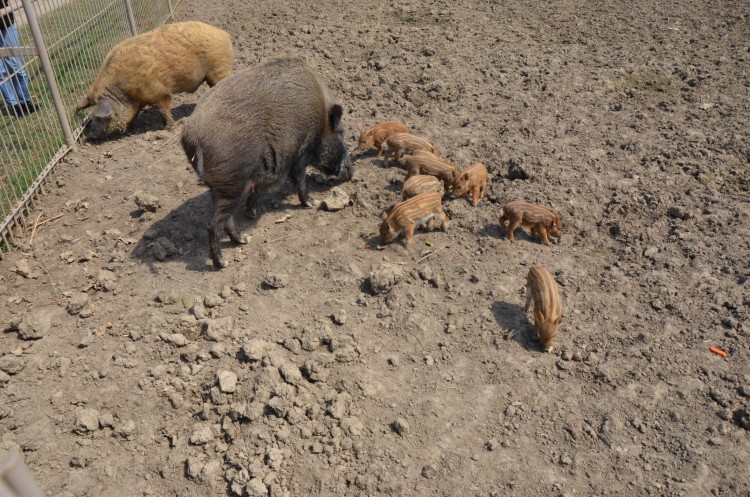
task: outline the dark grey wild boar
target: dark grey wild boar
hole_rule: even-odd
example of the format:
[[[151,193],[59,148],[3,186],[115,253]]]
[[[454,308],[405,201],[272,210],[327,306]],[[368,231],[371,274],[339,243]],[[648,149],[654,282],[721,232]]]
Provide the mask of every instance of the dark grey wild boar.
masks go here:
[[[343,113],[342,107],[332,102],[327,90],[318,77],[301,58],[279,58],[235,74],[223,80],[202,99],[184,125],[182,136],[182,147],[201,180],[209,187],[213,204],[213,214],[208,226],[209,250],[215,269],[227,267],[218,244],[224,231],[235,243],[246,243],[246,238],[238,233],[233,216],[236,207],[244,201],[250,216],[255,217],[258,198],[262,192],[288,178],[295,185],[301,204],[313,208],[320,203],[308,195],[305,187],[306,167],[312,163],[328,174],[351,177],[353,167],[344,140],[344,132],[341,121]]]

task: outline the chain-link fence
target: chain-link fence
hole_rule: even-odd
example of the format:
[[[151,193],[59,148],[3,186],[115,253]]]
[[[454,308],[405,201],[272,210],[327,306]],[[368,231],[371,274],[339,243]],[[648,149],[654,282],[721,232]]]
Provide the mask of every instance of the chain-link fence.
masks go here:
[[[150,30],[166,22],[172,15],[178,0],[0,0],[0,139],[0,259],[3,250],[14,244],[14,235],[27,229],[26,213],[37,195],[44,190],[46,180],[57,162],[71,149],[82,130],[82,119],[73,112],[93,81],[105,56],[114,45],[132,35]],[[37,224],[45,220],[34,220]]]

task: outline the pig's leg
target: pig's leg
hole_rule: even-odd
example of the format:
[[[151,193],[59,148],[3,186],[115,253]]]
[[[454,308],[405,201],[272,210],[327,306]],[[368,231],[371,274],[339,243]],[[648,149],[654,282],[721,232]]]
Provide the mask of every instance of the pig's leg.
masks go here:
[[[525,309],[527,312],[532,302],[532,293],[529,285],[527,282],[526,289],[526,298]]]
[[[171,96],[166,96],[161,100],[155,103],[154,106],[158,111],[162,117],[164,124],[167,129],[171,129],[174,124],[171,112]]]
[[[412,223],[406,226],[405,229],[405,238],[404,243],[408,246],[413,240],[414,231],[416,226],[416,223],[412,222]]]
[[[212,194],[213,200],[213,214],[210,222],[208,226],[209,246],[210,257],[212,258],[214,268],[221,269],[227,266],[227,263],[223,260],[220,245],[220,234],[224,232],[227,228],[228,222],[237,204],[237,198],[229,198],[221,197]]]
[[[449,225],[447,215],[441,210],[440,209],[439,213],[441,220],[441,225],[443,232],[447,231]]]
[[[248,218],[255,219],[257,218],[257,206],[259,198],[259,194],[253,193],[248,196],[245,209],[245,214]]]
[[[299,199],[302,205],[312,208],[316,208],[320,205],[320,201],[313,198],[308,195],[305,184],[306,178],[306,172],[307,166],[310,162],[311,158],[311,154],[307,153],[301,156],[294,167],[290,172],[292,182],[296,187]]]
[[[521,219],[519,218],[511,218],[508,225],[506,230],[508,239],[512,242],[514,242],[514,233],[517,228],[521,225]]]

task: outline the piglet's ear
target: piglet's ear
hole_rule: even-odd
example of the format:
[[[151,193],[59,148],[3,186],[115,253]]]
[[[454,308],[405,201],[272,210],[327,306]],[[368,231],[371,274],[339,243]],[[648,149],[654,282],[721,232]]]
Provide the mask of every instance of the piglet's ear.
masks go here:
[[[329,114],[329,118],[330,124],[332,129],[337,129],[341,121],[343,114],[343,110],[341,106],[337,104],[332,106]]]
[[[564,315],[561,314],[557,319],[556,322],[557,326],[558,325],[562,324],[564,321]]]
[[[388,215],[387,212],[384,211],[382,214],[381,218],[384,220],[386,219]]]

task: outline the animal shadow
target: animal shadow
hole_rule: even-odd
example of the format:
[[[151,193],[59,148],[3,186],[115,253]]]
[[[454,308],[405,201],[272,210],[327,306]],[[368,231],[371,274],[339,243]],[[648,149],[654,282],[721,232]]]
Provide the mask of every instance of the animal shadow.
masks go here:
[[[527,311],[520,305],[503,301],[495,301],[492,305],[492,311],[495,319],[499,326],[508,332],[506,336],[507,340],[514,340],[528,350],[542,350],[532,324],[527,317]]]
[[[128,134],[140,134],[152,131],[157,131],[166,129],[161,116],[157,110],[152,108],[146,108],[139,113],[129,130]],[[181,120],[191,115],[196,107],[196,103],[183,103],[171,109],[171,113],[176,125]]]

